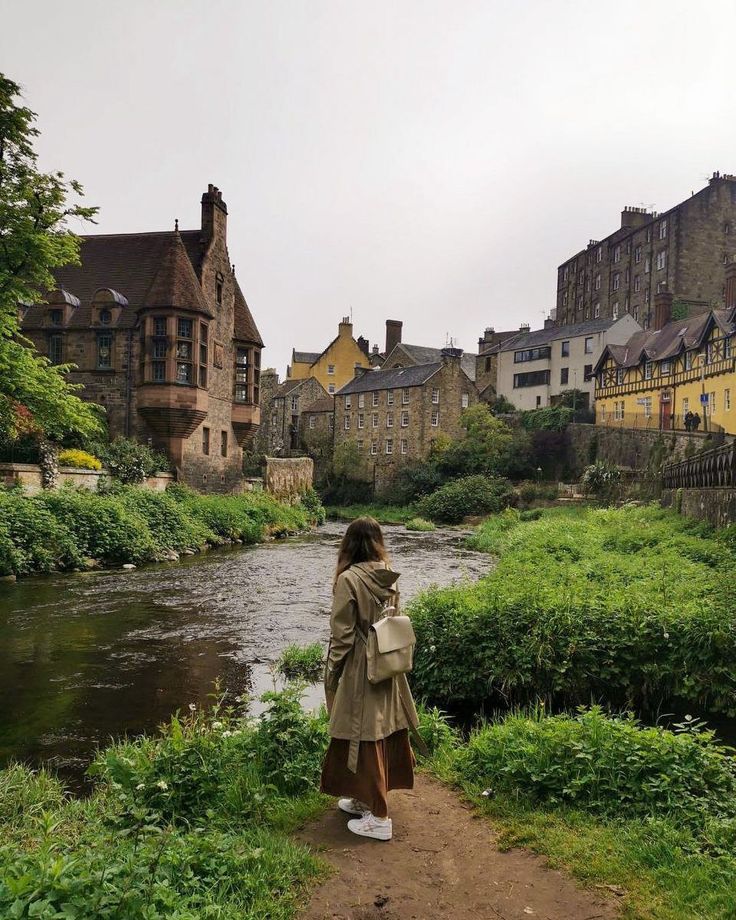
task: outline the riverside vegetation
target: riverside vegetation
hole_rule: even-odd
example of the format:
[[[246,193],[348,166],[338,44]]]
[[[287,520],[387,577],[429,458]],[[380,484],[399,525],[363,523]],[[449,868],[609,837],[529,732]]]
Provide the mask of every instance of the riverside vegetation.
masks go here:
[[[0,574],[26,575],[36,573],[85,569],[98,564],[108,565],[133,564],[169,558],[172,553],[191,552],[236,541],[247,544],[259,542],[269,536],[283,536],[308,529],[310,525],[324,520],[324,511],[315,495],[308,494],[296,505],[287,505],[262,492],[237,495],[203,495],[181,485],[174,485],[159,493],[134,486],[110,482],[100,494],[67,486],[28,497],[16,489],[0,490]]]
[[[466,713],[488,713],[491,719],[472,731],[468,740],[444,738],[431,764],[440,777],[459,786],[502,830],[501,844],[531,846],[588,883],[611,889],[621,896],[622,916],[649,920],[725,920],[736,916],[736,763],[733,749],[719,743],[696,714],[707,710],[736,714],[736,682],[733,671],[736,619],[732,581],[735,536],[733,529],[718,532],[651,506],[616,509],[553,509],[527,520],[512,508],[482,524],[470,543],[499,557],[496,570],[477,584],[427,591],[410,607],[418,642],[413,683],[415,691],[440,705],[461,704]],[[688,713],[673,729],[643,726],[631,715],[615,713],[629,707],[653,717],[661,706],[674,701]]]

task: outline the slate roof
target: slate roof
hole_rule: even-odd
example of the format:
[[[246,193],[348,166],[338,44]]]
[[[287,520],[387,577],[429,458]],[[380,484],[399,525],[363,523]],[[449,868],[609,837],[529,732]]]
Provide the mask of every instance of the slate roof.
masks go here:
[[[433,363],[406,367],[374,370],[369,370],[355,378],[339,390],[337,395],[345,395],[384,389],[405,388],[420,386],[426,383],[442,366],[442,362]]]
[[[563,326],[551,326],[547,328],[525,332],[520,332],[490,349],[485,354],[530,348],[548,344],[554,341],[599,333],[605,331],[618,321],[611,318],[600,318]]]
[[[311,365],[315,363],[320,358],[322,353],[306,352],[293,350],[292,363],[305,363]]]
[[[282,382],[276,389],[274,394],[274,398],[281,398],[286,396],[303,384],[308,378],[302,379],[288,379]]]
[[[401,349],[417,364],[424,364],[435,363],[441,360],[441,356],[442,349],[408,344],[403,342],[397,344],[396,349]],[[461,366],[467,375],[471,380],[475,381],[476,377],[476,355],[469,353],[463,353],[461,360]]]
[[[160,261],[149,287],[141,301],[136,299],[141,308],[161,308],[172,307],[198,310],[211,318],[214,315],[205,297],[179,233],[170,233],[162,246],[158,247]]]
[[[237,280],[235,280],[234,307],[234,338],[237,340],[255,344],[263,348],[263,342],[241,289]]]
[[[324,397],[319,399],[314,403],[302,412],[314,414],[334,411],[334,398],[330,397]]]

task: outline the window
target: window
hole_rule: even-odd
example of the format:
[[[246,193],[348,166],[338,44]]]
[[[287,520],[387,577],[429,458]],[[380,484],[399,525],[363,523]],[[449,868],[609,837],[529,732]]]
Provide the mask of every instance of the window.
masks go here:
[[[334,431],[334,415],[329,415],[328,418],[328,427],[330,431]]]
[[[669,360],[663,360],[660,364],[660,376],[668,376],[671,374],[672,362]]]
[[[601,277],[600,273],[595,274],[594,283],[594,289],[598,292],[601,288]]]
[[[406,439],[401,439],[400,444],[400,450],[401,454],[405,455],[408,451],[408,443]]]
[[[710,365],[714,362],[715,352],[714,348],[713,343],[709,341],[706,343],[705,356],[705,361],[706,365]]]
[[[625,381],[625,368],[617,368],[616,373],[616,385],[623,385]]]
[[[593,368],[592,364],[585,364],[583,371],[583,377],[584,381],[588,381],[592,379],[593,375]]]
[[[98,320],[101,325],[109,325],[112,320],[112,314],[110,310],[106,308],[102,308],[99,312]]]
[[[601,422],[605,423],[606,419],[606,408],[605,404],[602,404],[600,410],[600,414]]]
[[[647,228],[645,236],[646,236],[646,242],[650,242],[652,238],[652,233],[651,226]]]
[[[662,250],[656,254],[656,270],[663,270],[666,266],[666,250]]]
[[[629,286],[630,280],[630,270],[628,267],[625,269],[624,276],[624,283]]]
[[[613,252],[613,262],[619,262],[621,257],[621,245],[615,245]]]
[[[401,411],[401,428],[405,428],[409,426],[409,411]]]
[[[328,364],[328,368],[327,371],[328,375],[334,375],[335,373],[335,365],[333,364]]]
[[[491,358],[486,356],[485,361],[485,371],[486,373],[490,372],[491,368]]]
[[[372,406],[376,408],[379,404],[379,398],[380,394],[377,392],[373,392],[372,395]]]
[[[63,338],[61,334],[53,334],[49,336],[49,358],[52,364],[57,365],[63,363]]]
[[[724,339],[724,359],[732,359],[732,340],[730,336]]]
[[[561,357],[569,357],[570,353],[570,344],[569,340],[567,341],[562,341],[561,346]]]
[[[536,406],[538,409],[541,405],[541,396],[537,395],[539,396],[536,396]]]
[[[345,414],[344,419],[344,430],[349,430],[350,428],[350,416]]]
[[[167,321],[166,317],[153,317],[153,335],[156,337],[165,337],[167,333]]]
[[[644,272],[648,274],[651,270],[651,260],[649,256],[648,256],[646,258],[645,256],[644,268]]]
[[[648,396],[643,399],[642,403],[643,409],[643,413],[645,418],[652,418],[652,397]]]
[[[389,390],[388,392],[387,390],[386,396],[387,406],[393,406],[394,404],[394,395],[393,390]]]
[[[514,363],[520,363],[550,358],[551,354],[551,350],[550,346],[538,347],[514,352]]]
[[[374,441],[371,442],[371,454],[375,456],[378,452],[378,442],[374,440]]]
[[[724,391],[724,411],[731,411],[731,403],[730,388],[726,388]]]
[[[210,428],[203,425],[202,432],[202,451],[204,455],[209,455],[210,451]]]
[[[360,409],[364,408],[365,404],[365,394],[360,394],[358,397],[358,408]]]
[[[644,368],[644,380],[651,380],[653,375],[653,365],[651,361],[645,361]]]
[[[619,290],[620,286],[620,272],[614,272],[612,279],[612,289],[615,291]]]
[[[625,412],[625,401],[621,400],[622,401],[614,401],[614,418],[617,420],[623,420]]]
[[[393,452],[393,439],[387,438],[385,442],[385,453],[390,456]]]
[[[641,280],[639,275],[637,274],[634,279],[634,291],[639,293],[641,285]]]
[[[221,457],[227,457],[228,453],[228,435],[227,431],[222,430],[221,433]]]
[[[635,247],[634,252],[634,259],[635,263],[640,263],[642,258],[642,249],[641,245]]]
[[[193,384],[193,320],[180,318],[177,321],[176,362],[176,382],[180,384]]]
[[[372,413],[372,426],[373,428],[377,428],[379,423],[379,417],[377,413]]]
[[[620,303],[616,302],[612,305],[612,318],[613,320],[617,320],[619,316],[619,304]]]
[[[596,262],[601,262],[602,260],[602,248],[598,247],[596,251]]]
[[[248,386],[249,376],[249,350],[246,348],[237,348],[235,356],[235,367],[234,398],[237,403],[245,403],[249,402],[249,390]],[[292,411],[296,411],[298,404],[297,396],[292,396],[291,401]],[[200,360],[207,357],[206,352],[200,355]],[[204,378],[206,381],[206,372]]]
[[[291,398],[291,411],[293,412],[297,412],[298,410],[298,396],[294,395]]]
[[[358,449],[362,450],[364,446],[364,442],[361,438],[361,440],[356,441]]]
[[[218,305],[222,305],[223,293],[223,287],[222,282],[218,281],[216,283],[216,301]]]
[[[310,415],[308,425],[309,423],[309,429],[315,429],[316,419],[314,415]],[[359,422],[358,427],[363,427],[360,423],[361,418],[359,415]]]
[[[328,393],[332,395],[333,394],[335,393],[335,385],[331,383],[328,386]]]
[[[513,388],[521,388],[533,386],[549,385],[550,379],[550,370],[542,370],[518,374],[514,374],[514,379]]]
[[[584,350],[585,354],[593,354],[593,337],[586,337],[584,343]]]
[[[466,410],[469,406],[469,393],[463,393],[461,397],[461,408]]]
[[[600,316],[600,302],[596,302],[594,306],[594,317],[597,318]]]
[[[409,400],[410,392],[408,388],[404,388],[402,391],[402,404],[405,405],[409,404]]]
[[[566,368],[561,368],[560,373],[560,385],[564,385],[568,384],[569,376],[569,368],[565,367]]]
[[[433,409],[431,417],[431,427],[439,427],[439,409]]]
[[[350,409],[352,405],[352,402],[351,395],[346,395],[345,398],[345,409]]]
[[[357,420],[357,425],[358,429],[363,429],[364,427],[365,418],[364,413],[358,413]]]
[[[712,391],[709,395],[708,405],[707,403],[706,407],[706,411],[712,416],[716,411],[716,393]]]
[[[437,388],[432,388],[432,404],[439,404],[440,398],[440,390]]]
[[[386,414],[386,427],[388,428],[393,427],[393,414],[394,413],[390,412]]]
[[[693,366],[693,354],[692,350],[685,353],[685,370],[691,370]]]
[[[97,338],[97,369],[112,369],[112,333],[105,333],[98,333]]]
[[[199,362],[199,385],[204,388],[207,386],[208,364],[208,326],[200,322]],[[247,383],[247,352],[246,355],[246,366],[245,370]],[[236,380],[238,370],[236,366]]]
[[[60,309],[53,309],[49,311],[50,324],[55,325],[62,325],[63,321],[63,311]]]
[[[689,410],[689,398],[683,398],[682,403],[682,414],[685,415]]]
[[[666,238],[667,234],[667,221],[668,220],[664,219],[659,222],[658,227],[658,239],[662,240]]]

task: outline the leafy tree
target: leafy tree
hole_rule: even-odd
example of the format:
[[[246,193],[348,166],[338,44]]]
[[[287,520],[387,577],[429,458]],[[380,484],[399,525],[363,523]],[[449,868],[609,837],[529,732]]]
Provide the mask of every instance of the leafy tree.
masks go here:
[[[0,73],[0,436],[9,441],[29,432],[42,439],[59,439],[73,433],[88,437],[102,432],[101,410],[75,396],[76,387],[67,380],[70,366],[52,366],[20,332],[19,305],[38,303],[44,292],[56,287],[52,270],[66,264],[79,262],[79,240],[69,227],[70,219],[91,220],[98,209],[83,206],[68,199],[83,195],[79,182],[66,179],[62,172],[44,173],[39,170],[32,140],[40,133],[34,126],[36,115],[28,108],[17,103],[21,87]]]
[[[462,425],[466,432],[465,437],[452,442],[437,454],[437,467],[446,478],[451,478],[479,473],[490,475],[498,474],[501,466],[501,460],[512,441],[512,430],[504,423],[493,416],[485,404],[479,403],[465,410],[462,416]]]

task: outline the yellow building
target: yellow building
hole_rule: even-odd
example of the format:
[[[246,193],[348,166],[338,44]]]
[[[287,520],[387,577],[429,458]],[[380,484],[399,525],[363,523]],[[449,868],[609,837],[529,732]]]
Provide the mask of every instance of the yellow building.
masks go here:
[[[736,432],[736,306],[682,319],[662,323],[660,328],[638,332],[624,345],[607,345],[596,366],[595,405],[597,425],[668,430],[688,429],[688,414],[696,415],[694,430]],[[654,299],[659,315],[666,318],[671,310],[672,295],[663,292]]]
[[[356,368],[369,367],[368,342],[362,339],[364,348],[353,338],[353,326],[348,317],[344,317],[339,325],[337,337],[320,353],[293,350],[291,363],[287,369],[287,379],[299,380],[314,376],[329,394],[333,394],[354,378]]]

